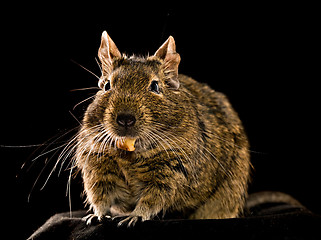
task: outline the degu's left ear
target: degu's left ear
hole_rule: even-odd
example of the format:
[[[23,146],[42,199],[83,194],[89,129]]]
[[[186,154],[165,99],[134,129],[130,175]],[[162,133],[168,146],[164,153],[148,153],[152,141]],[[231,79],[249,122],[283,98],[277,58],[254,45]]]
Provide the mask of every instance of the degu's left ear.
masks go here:
[[[179,88],[180,84],[178,78],[178,67],[181,59],[179,54],[177,53],[176,52],[176,47],[174,39],[171,35],[160,48],[156,51],[154,55],[162,60],[163,60],[163,67],[166,80],[170,88],[176,90]]]
[[[112,62],[114,58],[120,58],[121,56],[121,54],[117,47],[105,30],[102,34],[101,38],[101,42],[100,47],[98,52],[98,56],[102,64],[102,69],[104,74],[108,75],[111,73],[112,69]]]

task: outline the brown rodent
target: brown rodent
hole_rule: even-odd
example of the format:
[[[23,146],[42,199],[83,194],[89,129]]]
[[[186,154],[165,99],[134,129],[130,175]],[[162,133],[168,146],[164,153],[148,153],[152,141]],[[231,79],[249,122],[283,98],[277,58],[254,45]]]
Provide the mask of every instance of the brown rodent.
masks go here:
[[[121,55],[115,44],[106,32],[103,32],[98,55],[101,62],[102,74],[99,83],[100,88],[85,114],[77,142],[75,157],[77,167],[81,170],[87,201],[93,211],[86,219],[89,224],[94,217],[101,221],[104,217],[125,217],[119,224],[133,225],[139,219],[143,221],[151,219],[157,215],[162,216],[173,214],[182,218],[195,219],[217,219],[238,217],[242,211],[247,194],[250,166],[248,141],[239,118],[224,95],[211,89],[209,86],[184,75],[178,74],[180,56],[176,51],[174,39],[170,36],[153,56],[141,57]],[[209,69],[209,77],[214,77]]]

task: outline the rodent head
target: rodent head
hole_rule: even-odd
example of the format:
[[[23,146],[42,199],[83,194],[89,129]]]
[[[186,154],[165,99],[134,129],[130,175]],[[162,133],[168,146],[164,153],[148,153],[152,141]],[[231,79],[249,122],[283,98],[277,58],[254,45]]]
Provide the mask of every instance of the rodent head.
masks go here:
[[[181,104],[182,100],[180,89],[180,84],[178,78],[178,66],[180,62],[180,57],[176,50],[174,38],[170,36],[154,55],[145,58],[132,56],[131,58],[121,54],[115,44],[105,30],[102,35],[100,49],[99,47],[98,55],[102,65],[102,75],[98,84],[100,88],[93,103],[89,106],[85,115],[84,122],[87,128],[94,127],[98,125],[102,126],[111,145],[117,146],[117,141],[127,139],[139,139],[136,143],[136,148],[141,149],[148,148],[147,144],[152,144],[152,139],[156,133],[152,133],[155,127],[164,131],[170,127],[174,128],[179,125],[183,118],[184,112]]]

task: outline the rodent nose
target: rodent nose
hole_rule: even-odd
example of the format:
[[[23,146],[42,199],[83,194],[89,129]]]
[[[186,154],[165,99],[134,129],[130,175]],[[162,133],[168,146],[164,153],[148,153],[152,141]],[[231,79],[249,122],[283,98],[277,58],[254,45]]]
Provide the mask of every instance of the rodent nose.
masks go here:
[[[118,114],[116,121],[120,126],[127,127],[131,127],[135,124],[136,120],[135,116],[131,115],[133,114],[129,114],[121,113],[123,114]]]

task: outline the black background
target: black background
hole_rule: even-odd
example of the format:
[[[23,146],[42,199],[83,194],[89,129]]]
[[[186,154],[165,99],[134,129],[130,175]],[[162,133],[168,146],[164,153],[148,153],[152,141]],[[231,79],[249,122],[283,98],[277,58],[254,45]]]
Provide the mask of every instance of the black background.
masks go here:
[[[251,143],[253,170],[250,192],[266,190],[281,191],[292,195],[314,212],[321,213],[319,188],[319,109],[317,68],[316,37],[317,32],[315,6],[287,5],[248,5],[168,6],[161,4],[135,6],[87,5],[78,5],[72,6],[31,5],[7,7],[10,17],[2,20],[2,56],[4,61],[2,78],[1,159],[3,163],[10,163],[8,168],[14,170],[14,179],[4,180],[6,205],[15,222],[22,226],[17,233],[25,237],[30,234],[49,217],[57,212],[70,211],[66,189],[69,172],[67,162],[58,177],[59,165],[43,189],[41,189],[52,169],[58,156],[54,151],[32,160],[38,156],[58,146],[72,136],[76,131],[60,139],[47,149],[27,146],[44,143],[52,137],[61,135],[79,125],[75,118],[81,120],[88,101],[72,109],[79,102],[93,95],[96,91],[70,91],[74,89],[97,86],[97,79],[72,61],[77,62],[96,74],[100,73],[95,59],[103,29],[107,31],[121,52],[144,55],[153,54],[170,34],[175,38],[177,49],[182,58],[179,71],[201,82],[206,82],[213,88],[226,94],[242,120]],[[71,210],[84,209],[81,180],[78,175],[71,183]],[[7,165],[3,164],[3,174],[7,171]]]

